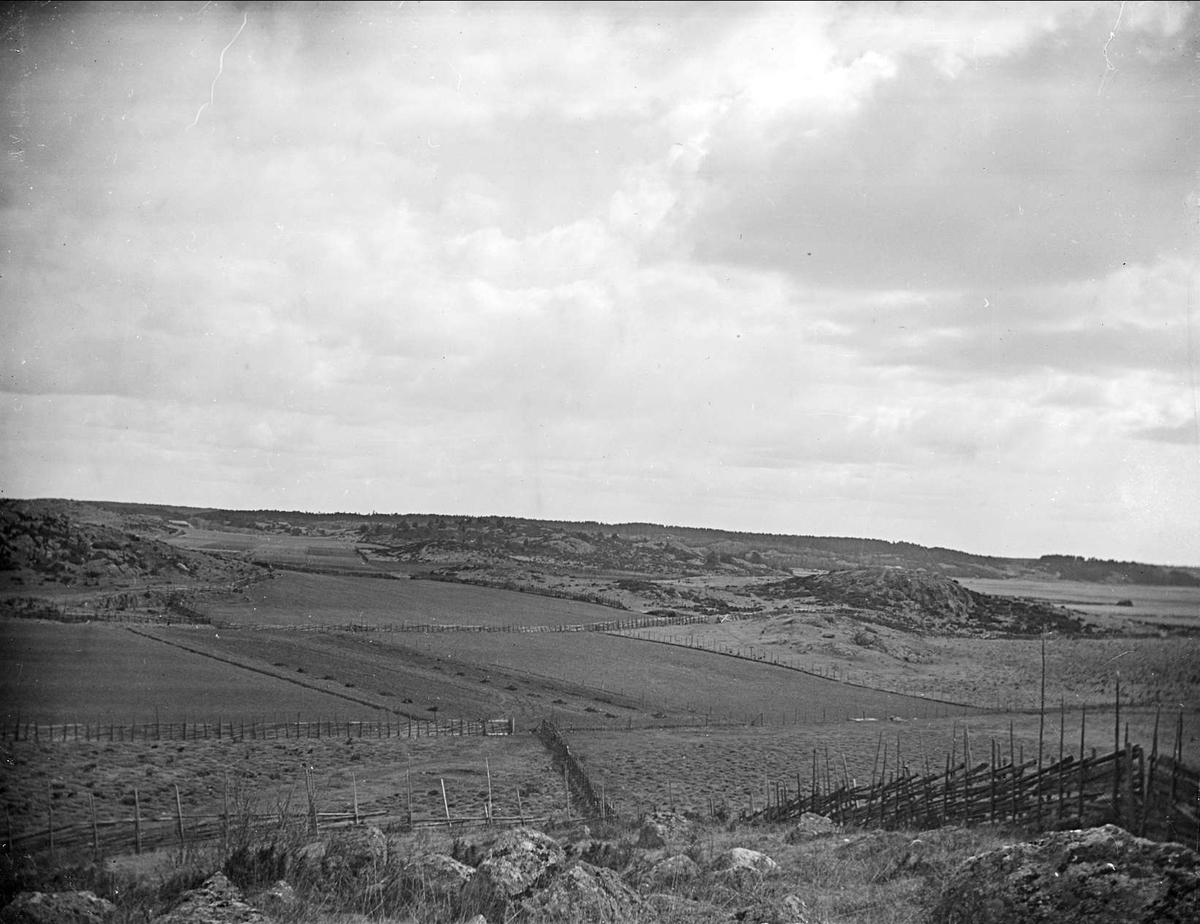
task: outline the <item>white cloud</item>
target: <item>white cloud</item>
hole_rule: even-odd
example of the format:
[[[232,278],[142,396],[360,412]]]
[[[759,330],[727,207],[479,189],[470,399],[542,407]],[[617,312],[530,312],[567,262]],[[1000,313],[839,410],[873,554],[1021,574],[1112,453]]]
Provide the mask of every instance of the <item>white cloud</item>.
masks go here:
[[[1193,404],[1186,292],[1194,281],[1195,115],[1182,48],[1196,25],[1188,7],[1129,6],[1103,60],[1117,5],[982,5],[424,6],[82,8],[24,30],[21,72],[5,71],[7,152],[0,232],[5,335],[0,483],[8,493],[126,496],[185,503],[356,509],[416,509],[687,522],[781,532],[859,533],[988,551],[1071,551],[1178,560],[1178,542],[1129,525],[1139,504],[1176,541],[1198,487],[1186,466]]]

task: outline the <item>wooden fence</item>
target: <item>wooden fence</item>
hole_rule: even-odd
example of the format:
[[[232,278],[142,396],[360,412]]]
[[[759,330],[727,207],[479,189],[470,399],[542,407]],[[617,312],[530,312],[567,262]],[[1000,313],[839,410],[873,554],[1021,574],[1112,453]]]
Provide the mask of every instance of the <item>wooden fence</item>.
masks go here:
[[[562,770],[568,794],[575,793],[576,811],[580,814],[598,818],[604,821],[615,820],[618,815],[615,806],[606,800],[603,787],[597,790],[583,767],[571,752],[568,743],[554,723],[545,718],[534,732],[550,753],[554,764]],[[571,809],[569,801],[566,814],[570,817]]]
[[[22,723],[18,717],[15,722],[0,721],[0,741],[71,742],[109,742],[206,740],[210,739],[235,741],[301,738],[406,738],[511,735],[515,733],[515,722],[511,717],[472,721],[464,720],[381,719],[367,720],[334,719],[313,721],[259,720],[235,720],[160,722],[56,723],[52,724]]]
[[[712,622],[715,618],[702,615],[675,615],[671,616],[649,616],[574,624],[540,624],[534,625],[502,624],[412,623],[406,621],[364,624],[354,623],[308,625],[284,624],[253,624],[217,623],[219,628],[270,631],[281,630],[315,632],[382,633],[517,633],[530,634],[591,632],[616,633],[668,626],[678,626]]]
[[[764,787],[763,808],[755,810],[753,800],[743,817],[769,821],[792,820],[807,812],[827,816],[839,824],[867,828],[931,829],[953,823],[966,825],[1008,823],[1034,831],[1115,823],[1138,835],[1184,843],[1200,848],[1200,774],[1182,764],[1180,742],[1171,758],[1157,754],[1157,735],[1149,760],[1141,746],[1128,744],[1106,755],[1068,755],[1045,767],[1036,760],[1003,764],[995,740],[991,744],[991,762],[971,763],[969,740],[964,739],[965,760],[952,763],[950,756],[940,772],[917,774],[904,767],[887,775],[886,770],[868,785],[856,786],[843,772],[840,786],[834,783],[838,775],[826,756],[822,765],[815,750],[807,784],[798,773],[793,791],[785,784]]]
[[[370,823],[375,825],[392,824],[405,828],[446,827],[451,830],[483,825],[504,826],[549,823],[552,816],[527,814],[521,807],[518,790],[518,816],[493,813],[490,798],[480,815],[453,815],[445,798],[445,780],[441,781],[445,814],[420,818],[414,815],[411,780],[407,782],[408,795],[406,811],[401,814],[385,810],[365,811],[359,807],[357,784],[350,773],[353,790],[349,811],[323,811],[316,774],[306,769],[303,781],[304,798],[293,801],[290,796],[273,812],[253,811],[244,791],[226,775],[221,812],[185,811],[179,785],[174,786],[174,805],[167,812],[147,806],[137,788],[122,802],[130,805],[133,813],[117,817],[100,817],[95,797],[89,797],[90,819],[67,824],[55,818],[54,805],[50,802],[45,827],[14,833],[7,809],[0,852],[33,855],[91,854],[93,858],[131,851],[138,853],[163,847],[184,849],[219,843],[224,854],[238,844],[253,843],[255,839],[290,831],[315,835],[327,829]]]

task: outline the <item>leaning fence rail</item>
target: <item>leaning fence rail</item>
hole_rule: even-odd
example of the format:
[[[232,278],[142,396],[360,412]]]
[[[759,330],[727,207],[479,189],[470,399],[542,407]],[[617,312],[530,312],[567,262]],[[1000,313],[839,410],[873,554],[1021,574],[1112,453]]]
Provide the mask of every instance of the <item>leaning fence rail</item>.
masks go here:
[[[766,787],[763,807],[742,814],[756,821],[786,821],[810,813],[826,816],[839,824],[853,827],[924,829],[953,824],[967,825],[1005,823],[1035,830],[1114,823],[1140,835],[1200,846],[1198,772],[1173,759],[1154,755],[1148,762],[1143,747],[1130,744],[1102,756],[1067,757],[1039,769],[1036,760],[1004,765],[959,761],[935,773],[917,774],[905,768],[867,785],[857,785],[846,779],[834,787],[828,774],[822,776],[814,751],[813,772],[807,785],[797,776],[795,791],[786,786]]]

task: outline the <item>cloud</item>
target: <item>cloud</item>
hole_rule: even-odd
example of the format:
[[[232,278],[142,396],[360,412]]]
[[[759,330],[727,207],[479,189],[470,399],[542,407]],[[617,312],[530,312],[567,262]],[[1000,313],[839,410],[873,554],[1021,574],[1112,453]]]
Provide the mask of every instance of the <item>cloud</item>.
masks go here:
[[[1148,262],[1176,255],[1177,240],[1195,220],[1186,207],[1196,182],[1200,117],[1184,84],[1171,81],[1190,66],[1186,45],[1175,37],[1143,39],[1159,56],[1120,56],[1118,76],[1097,96],[1096,85],[1103,72],[1101,24],[1095,19],[1055,31],[1055,41],[1031,41],[1022,53],[988,58],[982,67],[940,72],[933,62],[911,53],[899,58],[895,79],[879,81],[860,109],[838,119],[815,120],[807,113],[771,125],[778,143],[769,148],[742,145],[736,133],[713,138],[702,174],[707,183],[705,206],[698,211],[693,231],[697,257],[780,269],[810,283],[913,288],[1004,287],[1016,278],[1055,282],[1091,278],[1128,262]]]
[[[308,5],[59,6],[4,34],[21,53],[2,56],[6,156],[0,164],[0,264],[6,348],[0,352],[0,481],[7,491],[303,508],[463,510],[871,535],[987,550],[1057,548],[1129,534],[1139,505],[1169,529],[1196,494],[1170,437],[1191,418],[1188,287],[1195,285],[1196,128],[1187,50],[1198,25],[1190,7],[1153,6],[1102,4],[983,5]],[[1167,548],[1144,530],[1141,549]]]
[[[1200,447],[1200,432],[1197,427],[1197,421],[1193,419],[1176,425],[1145,427],[1133,431],[1133,436],[1142,440],[1173,445],[1182,445]]]

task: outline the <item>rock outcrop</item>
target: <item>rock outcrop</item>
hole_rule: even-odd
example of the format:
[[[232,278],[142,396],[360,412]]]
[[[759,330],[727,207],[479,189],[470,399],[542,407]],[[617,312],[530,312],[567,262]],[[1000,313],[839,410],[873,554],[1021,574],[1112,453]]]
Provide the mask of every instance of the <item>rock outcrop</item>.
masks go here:
[[[714,874],[719,881],[723,881],[740,891],[748,890],[762,883],[765,877],[779,870],[778,864],[770,857],[760,852],[746,848],[734,847],[722,854],[717,860]]]
[[[623,924],[641,919],[642,899],[612,870],[594,867],[584,862],[577,862],[553,878],[547,887],[522,903],[522,907],[536,919],[554,921],[563,924]]]
[[[244,900],[240,891],[221,873],[216,873],[199,888],[185,893],[181,902],[167,912],[152,919],[153,924],[269,924],[265,914]]]
[[[506,832],[495,841],[464,890],[462,899],[464,908],[484,914],[489,920],[504,920],[509,909],[548,885],[551,879],[566,865],[566,853],[562,846],[546,835],[531,828],[519,827]]]
[[[662,859],[650,866],[640,878],[642,885],[646,888],[656,891],[677,886],[695,879],[700,875],[700,870],[696,862],[684,853]]]
[[[411,859],[405,863],[390,884],[390,889],[396,891],[407,900],[455,907],[475,872],[472,868],[444,854],[428,854]]]
[[[825,816],[808,812],[804,812],[797,821],[796,826],[785,835],[785,842],[789,844],[796,844],[820,836],[837,832],[841,830],[838,824]]]
[[[639,831],[638,842],[639,847],[653,849],[662,847],[669,843],[685,841],[691,837],[694,827],[687,818],[672,812],[656,812],[645,818]]]
[[[20,893],[0,911],[0,921],[4,924],[106,924],[116,910],[113,904],[89,891],[71,891],[58,893],[26,892]]]
[[[1156,842],[1138,838],[1114,826],[1053,833],[1031,842],[1008,846],[969,859],[946,884],[933,916],[934,924],[1193,924],[1200,919],[1200,855],[1182,845]]]

